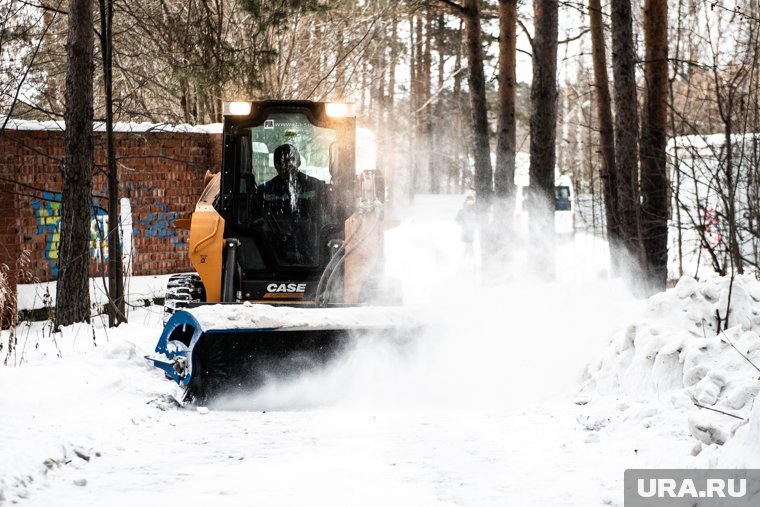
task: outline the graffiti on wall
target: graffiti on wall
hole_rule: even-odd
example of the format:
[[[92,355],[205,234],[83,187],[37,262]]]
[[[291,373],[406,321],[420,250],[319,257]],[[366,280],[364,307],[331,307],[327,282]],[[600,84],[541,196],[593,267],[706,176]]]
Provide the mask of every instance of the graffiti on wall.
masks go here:
[[[58,270],[59,248],[60,243],[61,193],[54,194],[49,192],[44,192],[41,199],[32,199],[32,205],[37,220],[38,234],[44,234],[46,238],[45,257],[50,264],[53,276],[57,276]],[[108,247],[106,238],[108,230],[108,218],[105,212],[97,206],[93,206],[90,224],[89,252],[97,260],[108,258]]]
[[[154,204],[162,211],[148,213],[145,219],[134,221],[133,235],[148,238],[169,238],[174,245],[183,245],[186,241],[186,236],[178,234],[174,226],[174,221],[176,217],[176,213],[170,211],[167,203],[158,203]]]
[[[44,255],[50,266],[53,276],[57,276],[58,272],[59,246],[60,242],[61,194],[57,193],[44,192],[41,199],[32,199],[32,207],[36,216],[38,234],[44,234],[46,243]],[[134,221],[132,234],[137,237],[152,238],[169,238],[174,245],[183,245],[186,241],[186,236],[177,234],[174,224],[176,213],[170,211],[167,203],[155,203],[161,211],[148,213],[145,219]],[[108,215],[98,203],[94,202],[92,208],[89,249],[90,255],[97,260],[108,260]]]
[[[44,192],[42,200],[32,199],[32,206],[34,210],[38,225],[37,230],[38,234],[46,234],[45,258],[50,262],[54,277],[57,276],[57,264],[59,252],[58,250],[60,239],[59,223],[61,218],[60,213],[61,201],[48,192]]]
[[[164,195],[163,189],[150,183],[133,183],[129,182],[123,187],[126,196],[137,201],[138,209],[141,204],[157,206],[160,210],[156,212],[149,212],[143,219],[135,220],[133,224],[133,236],[146,238],[157,238],[170,239],[175,246],[179,246],[185,244],[187,240],[186,235],[177,232],[174,226],[174,221],[177,216],[176,212],[171,212],[168,204],[154,199]]]

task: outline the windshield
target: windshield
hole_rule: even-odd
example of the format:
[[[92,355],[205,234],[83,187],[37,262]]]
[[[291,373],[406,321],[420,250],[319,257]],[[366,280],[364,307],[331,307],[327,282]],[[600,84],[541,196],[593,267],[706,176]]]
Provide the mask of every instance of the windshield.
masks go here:
[[[253,213],[255,226],[280,264],[293,266],[312,267],[317,266],[323,253],[321,237],[326,226],[331,224],[327,211],[327,186],[331,181],[331,158],[337,155],[337,131],[313,125],[304,113],[271,113],[261,125],[249,128],[241,137],[250,147],[250,152],[241,154],[241,166],[253,169],[241,173],[253,176],[255,191],[246,176],[240,179],[241,193],[249,195],[249,202],[256,203]]]
[[[301,162],[299,171],[307,175],[318,179],[329,184],[331,179],[330,168],[331,147],[337,138],[336,130],[316,126],[310,123],[308,118],[303,113],[275,113],[269,115],[262,125],[250,128],[250,137],[253,169],[257,185],[267,182],[277,175],[274,163],[274,152],[277,147],[286,144],[293,145],[299,153]]]
[[[570,189],[568,186],[555,186],[555,211],[570,211],[572,207]]]

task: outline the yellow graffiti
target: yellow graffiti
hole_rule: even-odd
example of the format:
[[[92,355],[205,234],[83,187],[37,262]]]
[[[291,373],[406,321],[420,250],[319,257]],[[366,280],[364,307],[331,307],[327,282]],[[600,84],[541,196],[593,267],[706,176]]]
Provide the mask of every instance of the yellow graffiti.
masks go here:
[[[60,237],[61,206],[60,195],[45,192],[41,200],[33,199],[32,204],[37,218],[38,228],[38,234],[47,234],[45,256],[50,264],[53,276],[57,276],[58,268]],[[108,243],[107,239],[108,229],[107,215],[99,208],[94,208],[90,223],[89,240],[88,248],[90,253],[95,259],[102,260],[108,259]]]
[[[41,207],[37,210],[38,218],[38,223],[40,227],[46,227],[53,233],[49,236],[46,254],[47,258],[52,262],[57,263],[59,256],[60,232],[59,224],[61,219],[60,212],[61,202],[48,201],[47,206]]]

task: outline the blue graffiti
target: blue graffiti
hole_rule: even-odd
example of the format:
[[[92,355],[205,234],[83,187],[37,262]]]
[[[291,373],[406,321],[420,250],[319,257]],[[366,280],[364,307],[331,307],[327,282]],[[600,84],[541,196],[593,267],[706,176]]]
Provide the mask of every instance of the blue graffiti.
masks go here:
[[[61,210],[61,193],[44,192],[41,199],[34,198],[31,202],[37,222],[37,233],[45,236],[45,250],[44,255],[49,264],[54,277],[58,276]],[[147,213],[144,219],[136,220],[133,225],[133,236],[148,238],[170,238],[174,246],[183,246],[187,240],[186,234],[178,233],[174,227],[174,221],[177,215],[170,211],[168,203],[154,203],[161,211]],[[93,258],[99,260],[107,260],[109,255],[107,238],[108,230],[108,216],[104,209],[94,200],[93,202],[90,229],[89,251]],[[146,186],[135,189],[137,194],[150,191],[150,187]],[[118,223],[121,230],[122,224]]]
[[[160,212],[149,212],[145,219],[137,220],[134,222],[133,235],[138,236],[142,235],[145,238],[171,238],[172,242],[175,246],[186,244],[186,238],[182,235],[178,235],[174,226],[174,221],[176,217],[176,213],[170,211],[168,204],[159,202],[154,204],[162,210]]]

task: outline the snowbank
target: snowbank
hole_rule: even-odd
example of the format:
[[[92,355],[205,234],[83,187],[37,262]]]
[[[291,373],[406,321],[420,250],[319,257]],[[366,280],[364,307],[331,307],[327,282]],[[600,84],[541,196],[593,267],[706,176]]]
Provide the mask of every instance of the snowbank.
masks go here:
[[[734,428],[735,432],[734,436],[730,438],[722,448],[714,448],[704,453],[703,466],[713,468],[746,468],[755,469],[760,468],[760,404],[756,401],[749,419]]]
[[[754,408],[752,421],[731,438],[740,420],[749,417],[753,402],[759,391],[758,371],[753,364],[760,365],[760,282],[747,275],[736,277],[733,282],[727,277],[698,282],[690,277],[683,277],[674,288],[649,298],[642,315],[613,337],[603,358],[588,370],[580,398],[591,400],[597,397],[614,397],[634,403],[642,403],[671,412],[670,423],[686,424],[697,445],[695,455],[705,446],[717,447],[725,443],[726,463],[739,464],[749,454],[742,442],[760,441],[760,409]],[[760,448],[754,443],[755,456],[760,456]],[[728,307],[728,329],[718,331],[726,327],[725,318]]]

